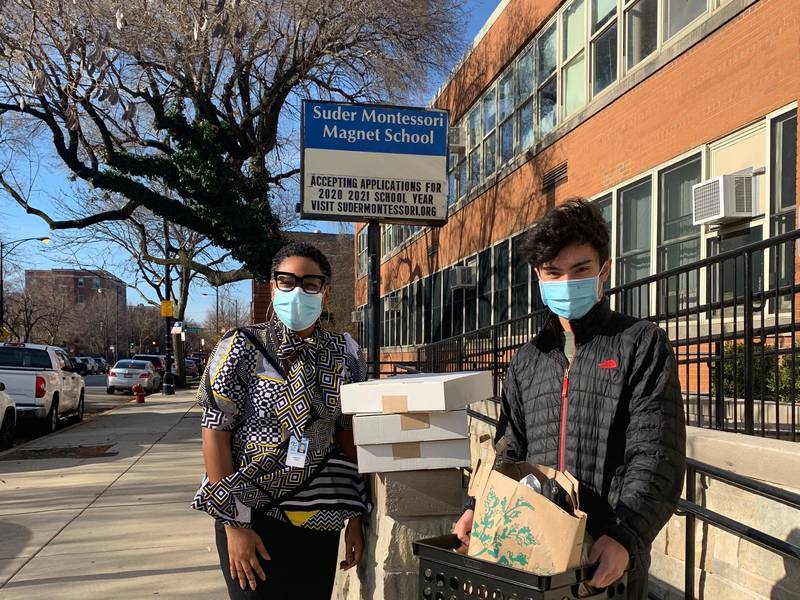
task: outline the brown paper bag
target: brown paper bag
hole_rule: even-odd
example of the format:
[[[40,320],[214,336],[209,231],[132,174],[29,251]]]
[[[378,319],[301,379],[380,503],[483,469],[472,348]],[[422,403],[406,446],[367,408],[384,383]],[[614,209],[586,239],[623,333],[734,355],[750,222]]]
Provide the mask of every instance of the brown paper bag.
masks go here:
[[[525,463],[508,463],[494,470],[496,453],[490,442],[482,443],[477,464],[474,468],[469,490],[470,495],[477,499],[468,555],[473,557],[541,575],[551,575],[579,567],[586,524],[586,514],[579,510],[578,482],[572,475],[542,466]],[[532,472],[539,477],[554,478],[569,494],[576,509],[574,516],[568,513],[545,497],[518,481]]]

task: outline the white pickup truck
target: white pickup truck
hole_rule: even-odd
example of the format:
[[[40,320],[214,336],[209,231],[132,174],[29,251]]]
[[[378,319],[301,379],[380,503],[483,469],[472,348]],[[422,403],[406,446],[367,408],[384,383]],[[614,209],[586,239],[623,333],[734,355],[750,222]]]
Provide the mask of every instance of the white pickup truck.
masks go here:
[[[40,420],[42,429],[46,432],[54,431],[61,420],[70,417],[78,422],[83,419],[85,386],[83,378],[64,350],[53,346],[23,343],[1,343],[0,348],[0,382],[4,383],[6,392],[15,400],[17,413],[20,421],[26,417]]]

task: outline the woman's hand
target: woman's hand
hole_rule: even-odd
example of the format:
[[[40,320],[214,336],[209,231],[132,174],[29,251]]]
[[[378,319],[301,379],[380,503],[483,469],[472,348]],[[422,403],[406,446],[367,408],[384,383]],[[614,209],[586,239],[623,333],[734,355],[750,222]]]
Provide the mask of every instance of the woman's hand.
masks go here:
[[[468,508],[461,516],[455,526],[453,532],[458,538],[462,545],[456,550],[459,554],[466,555],[469,547],[474,518],[474,510]]]
[[[254,530],[226,525],[225,530],[227,539],[230,573],[234,580],[238,579],[241,589],[245,590],[248,584],[252,590],[256,589],[257,583],[256,576],[262,580],[266,581],[266,575],[258,559],[259,554],[265,561],[271,559],[260,537]]]
[[[364,546],[364,541],[362,517],[358,516],[350,519],[347,524],[345,531],[345,545],[346,551],[345,556],[345,560],[340,563],[340,570],[348,570],[357,565],[362,558]]]

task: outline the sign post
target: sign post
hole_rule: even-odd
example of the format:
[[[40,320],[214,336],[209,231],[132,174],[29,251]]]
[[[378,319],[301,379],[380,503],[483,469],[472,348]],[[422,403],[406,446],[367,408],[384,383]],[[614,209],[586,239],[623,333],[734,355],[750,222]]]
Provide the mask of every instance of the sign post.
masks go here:
[[[380,373],[380,326],[381,258],[380,223],[389,223],[440,226],[447,221],[448,197],[447,161],[448,157],[448,112],[436,109],[343,103],[305,100],[302,107],[301,197],[300,212],[303,219],[367,222],[369,264],[368,268],[367,347],[372,376],[378,378]]]

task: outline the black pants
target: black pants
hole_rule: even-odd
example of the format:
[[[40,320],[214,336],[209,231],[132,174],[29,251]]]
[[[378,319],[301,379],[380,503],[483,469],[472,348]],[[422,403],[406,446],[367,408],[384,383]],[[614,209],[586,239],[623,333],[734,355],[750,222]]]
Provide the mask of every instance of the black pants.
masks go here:
[[[257,577],[257,587],[254,591],[249,588],[242,590],[238,580],[231,579],[226,535],[223,524],[216,523],[216,542],[221,566],[231,600],[330,600],[337,566],[340,532],[321,532],[288,525],[274,519],[258,516],[253,514],[253,528],[260,536],[272,560],[259,559],[266,575],[266,581],[262,581]]]

